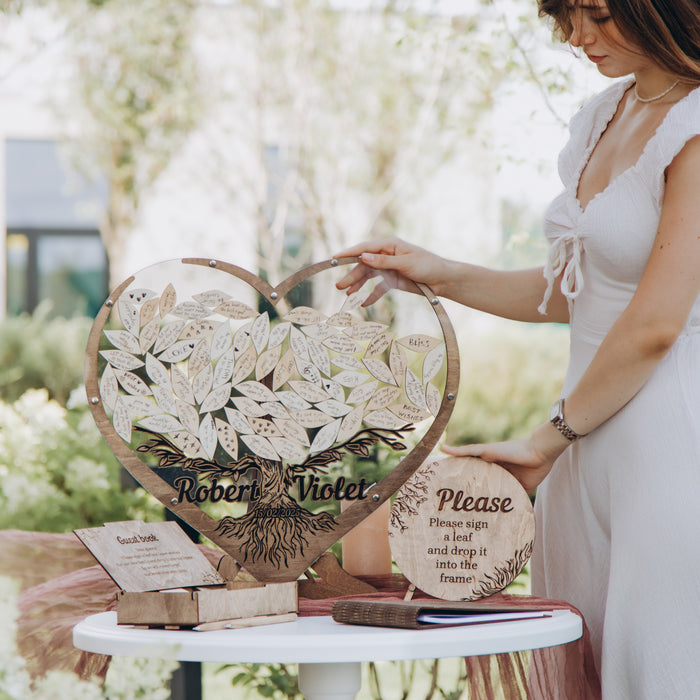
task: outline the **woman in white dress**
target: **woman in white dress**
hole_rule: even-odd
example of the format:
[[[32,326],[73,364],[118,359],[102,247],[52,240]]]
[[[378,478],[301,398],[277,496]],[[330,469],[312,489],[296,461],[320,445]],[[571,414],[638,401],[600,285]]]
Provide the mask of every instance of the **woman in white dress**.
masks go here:
[[[690,0],[541,0],[541,13],[552,16],[563,37],[586,54],[604,76],[620,79],[586,105],[572,120],[570,141],[560,156],[559,169],[565,189],[551,204],[544,221],[551,252],[544,269],[499,271],[447,260],[397,239],[364,243],[342,253],[361,256],[361,262],[338,285],[352,293],[375,274],[385,277],[365,304],[372,303],[390,286],[407,288],[406,279],[427,283],[435,293],[483,311],[516,320],[567,322],[571,328],[571,358],[560,402],[529,438],[502,443],[445,448],[450,454],[479,456],[508,468],[530,492],[536,488],[538,535],[532,563],[534,594],[567,600],[581,610],[590,629],[605,700],[655,700],[700,698],[700,92],[700,2]]]

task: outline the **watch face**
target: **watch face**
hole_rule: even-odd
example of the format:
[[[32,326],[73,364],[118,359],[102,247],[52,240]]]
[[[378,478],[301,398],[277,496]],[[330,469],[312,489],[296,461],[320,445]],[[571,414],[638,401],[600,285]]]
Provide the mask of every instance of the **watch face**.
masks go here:
[[[550,409],[550,421],[554,421],[561,417],[561,401],[556,401]]]

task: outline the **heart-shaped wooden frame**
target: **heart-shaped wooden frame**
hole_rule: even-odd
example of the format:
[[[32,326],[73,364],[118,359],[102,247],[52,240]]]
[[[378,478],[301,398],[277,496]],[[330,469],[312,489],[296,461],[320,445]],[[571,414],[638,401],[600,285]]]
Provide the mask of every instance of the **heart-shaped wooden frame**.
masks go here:
[[[459,359],[455,333],[443,306],[427,286],[417,285],[415,291],[427,298],[437,318],[445,340],[445,362],[446,370],[444,391],[437,415],[419,443],[403,458],[393,470],[372,488],[371,498],[356,501],[335,518],[331,529],[319,532],[304,545],[303,553],[282,563],[247,559],[229,538],[217,532],[218,522],[193,503],[179,501],[177,491],[134,453],[131,447],[119,436],[106,412],[101,399],[98,372],[98,355],[101,336],[114,306],[135,279],[133,275],[114,290],[96,316],[88,341],[85,368],[86,389],[93,416],[103,436],[119,461],[140,484],[183,521],[220,547],[260,581],[294,581],[333,544],[391,497],[417,470],[437,443],[448,421],[454,406],[459,378]],[[234,276],[254,289],[274,307],[293,289],[306,280],[327,269],[358,262],[358,258],[346,257],[320,262],[306,267],[274,286],[242,268],[219,260],[190,258],[179,260],[181,264],[211,267]]]

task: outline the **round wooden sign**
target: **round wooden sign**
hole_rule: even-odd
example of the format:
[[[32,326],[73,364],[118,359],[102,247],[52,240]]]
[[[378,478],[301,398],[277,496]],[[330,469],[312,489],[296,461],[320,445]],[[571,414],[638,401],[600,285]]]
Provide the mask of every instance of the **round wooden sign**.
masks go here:
[[[517,480],[507,471],[499,466],[471,457],[448,457],[426,461],[400,489],[391,509],[389,532],[392,555],[402,572],[417,588],[435,597],[448,600],[475,600],[496,593],[511,583],[520,572],[531,555],[535,533],[534,512],[528,496]]]

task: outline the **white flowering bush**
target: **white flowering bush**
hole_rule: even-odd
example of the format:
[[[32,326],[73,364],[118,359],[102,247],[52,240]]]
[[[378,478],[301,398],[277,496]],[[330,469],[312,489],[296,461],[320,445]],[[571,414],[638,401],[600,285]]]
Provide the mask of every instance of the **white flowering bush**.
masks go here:
[[[120,466],[103,441],[87,407],[83,392],[74,392],[66,408],[50,398],[46,390],[31,389],[12,404],[0,402],[0,527],[51,532],[69,531],[75,528],[101,525],[105,522],[138,518],[162,518],[162,508],[157,507],[154,500],[142,490],[126,491],[120,487]]]

